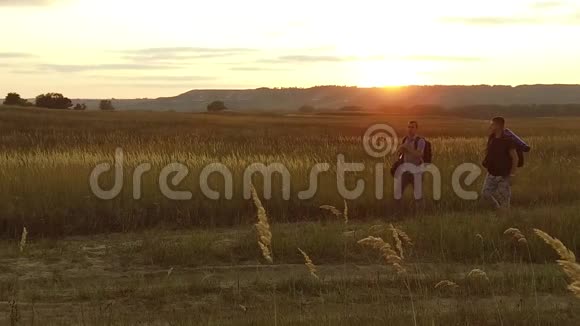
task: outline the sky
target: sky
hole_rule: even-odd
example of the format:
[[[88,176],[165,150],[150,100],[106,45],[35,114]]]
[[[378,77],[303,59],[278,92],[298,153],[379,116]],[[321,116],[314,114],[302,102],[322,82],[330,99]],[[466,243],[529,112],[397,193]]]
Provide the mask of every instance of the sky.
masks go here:
[[[245,89],[263,87],[309,87],[319,85],[343,85],[364,87],[410,85],[463,85],[573,84],[580,83],[580,41],[580,2],[572,0],[493,0],[481,1],[459,0],[363,0],[351,1],[295,0],[291,1],[257,0],[162,0],[0,0],[0,93],[17,92],[27,99],[48,92],[59,92],[71,98],[152,98],[177,95],[192,89]]]

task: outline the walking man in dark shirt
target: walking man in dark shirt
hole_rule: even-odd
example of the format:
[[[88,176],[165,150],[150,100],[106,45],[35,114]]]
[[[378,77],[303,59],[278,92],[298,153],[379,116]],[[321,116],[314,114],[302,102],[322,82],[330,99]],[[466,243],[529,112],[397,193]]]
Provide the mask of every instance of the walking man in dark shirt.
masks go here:
[[[488,140],[486,156],[483,163],[488,172],[483,188],[482,194],[485,199],[491,202],[498,211],[502,213],[508,210],[510,206],[511,194],[511,184],[515,175],[518,163],[518,158],[515,145],[511,138],[504,136],[505,123],[505,119],[501,117],[496,117],[492,119],[490,129],[490,135]]]

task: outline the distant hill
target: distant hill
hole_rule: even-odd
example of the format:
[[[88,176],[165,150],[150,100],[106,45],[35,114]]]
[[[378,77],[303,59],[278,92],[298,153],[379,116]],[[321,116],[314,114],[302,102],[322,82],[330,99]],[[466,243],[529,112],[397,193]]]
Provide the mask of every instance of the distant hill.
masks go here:
[[[318,111],[335,110],[346,107],[359,107],[366,111],[394,111],[407,110],[418,107],[436,109],[442,107],[449,110],[475,106],[534,106],[546,104],[555,105],[580,104],[580,85],[545,85],[499,86],[477,85],[479,86],[411,86],[391,88],[367,88],[332,86],[321,86],[309,88],[263,88],[243,90],[193,90],[176,96],[153,99],[116,100],[112,102],[118,110],[142,110],[196,112],[205,111],[207,104],[215,100],[222,100],[230,109],[244,111],[295,111],[304,104],[315,107]],[[74,103],[84,101],[92,108],[97,108],[98,100],[75,100]]]

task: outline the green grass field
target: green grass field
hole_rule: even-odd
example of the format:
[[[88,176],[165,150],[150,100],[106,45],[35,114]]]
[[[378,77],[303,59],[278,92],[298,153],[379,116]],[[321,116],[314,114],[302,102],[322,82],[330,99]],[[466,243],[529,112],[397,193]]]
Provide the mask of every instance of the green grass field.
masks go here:
[[[450,181],[454,168],[465,161],[478,164],[482,160],[488,121],[445,117],[418,117],[375,115],[355,116],[295,116],[238,114],[234,115],[137,112],[78,112],[0,107],[0,304],[0,324],[27,325],[135,325],[228,325],[364,324],[373,325],[574,325],[580,324],[580,301],[566,288],[571,281],[556,264],[557,254],[531,231],[536,227],[561,240],[573,252],[580,253],[579,184],[580,118],[534,118],[510,119],[507,124],[533,147],[513,186],[513,213],[501,219],[478,201],[463,201],[452,192]],[[427,200],[425,213],[415,216],[409,213],[394,216],[393,187],[388,171],[393,158],[375,159],[366,154],[360,142],[365,129],[374,123],[390,123],[402,136],[409,118],[419,120],[421,134],[432,140],[435,164],[442,170],[443,188],[441,201]],[[284,200],[277,190],[269,201],[261,198],[271,224],[273,265],[263,259],[256,236],[256,208],[251,200],[242,198],[242,174],[249,163],[283,163],[291,172],[291,200]],[[318,208],[325,203],[343,210],[343,200],[336,188],[336,154],[344,154],[347,161],[365,163],[366,169],[346,179],[352,187],[356,176],[369,184],[362,197],[348,201],[348,225]],[[103,162],[112,163],[117,146],[125,152],[124,188],[114,200],[100,200],[91,193],[88,178],[94,166]],[[210,200],[201,196],[198,177],[203,166],[218,161],[231,168],[235,182],[233,200]],[[405,231],[413,241],[401,262],[407,273],[399,274],[378,252],[356,243],[367,236],[376,236],[395,246],[389,223]],[[193,191],[193,199],[179,202],[163,197],[156,182],[162,166],[177,161],[189,166],[189,175],[176,189]],[[321,176],[316,197],[302,202],[296,193],[307,188],[311,165],[322,162],[331,163],[331,171]],[[142,162],[152,163],[152,170],[143,177],[143,198],[133,200],[132,171]],[[384,200],[375,199],[374,167],[378,162],[385,166]],[[518,227],[528,240],[524,246],[503,233],[510,227]],[[304,250],[317,268],[318,280],[309,274],[298,248]],[[487,272],[487,279],[467,277],[476,268]],[[27,244],[18,249],[23,226],[28,230]],[[434,288],[442,280],[452,280],[458,287]],[[210,183],[223,194],[223,182],[217,178]],[[480,190],[483,175],[468,189]],[[261,177],[253,180],[261,196]],[[108,175],[102,186],[112,185],[112,175]],[[274,190],[281,185],[281,178],[274,178]]]

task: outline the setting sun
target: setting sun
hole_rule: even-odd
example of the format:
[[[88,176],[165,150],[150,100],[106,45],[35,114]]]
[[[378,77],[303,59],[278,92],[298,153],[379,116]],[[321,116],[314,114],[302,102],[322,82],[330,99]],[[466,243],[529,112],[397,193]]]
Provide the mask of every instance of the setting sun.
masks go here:
[[[376,62],[362,62],[354,65],[353,82],[357,85],[363,87],[399,86],[406,85],[421,85],[427,83],[426,79],[419,75],[417,71],[417,67],[410,63],[405,62],[387,61],[378,61]]]

